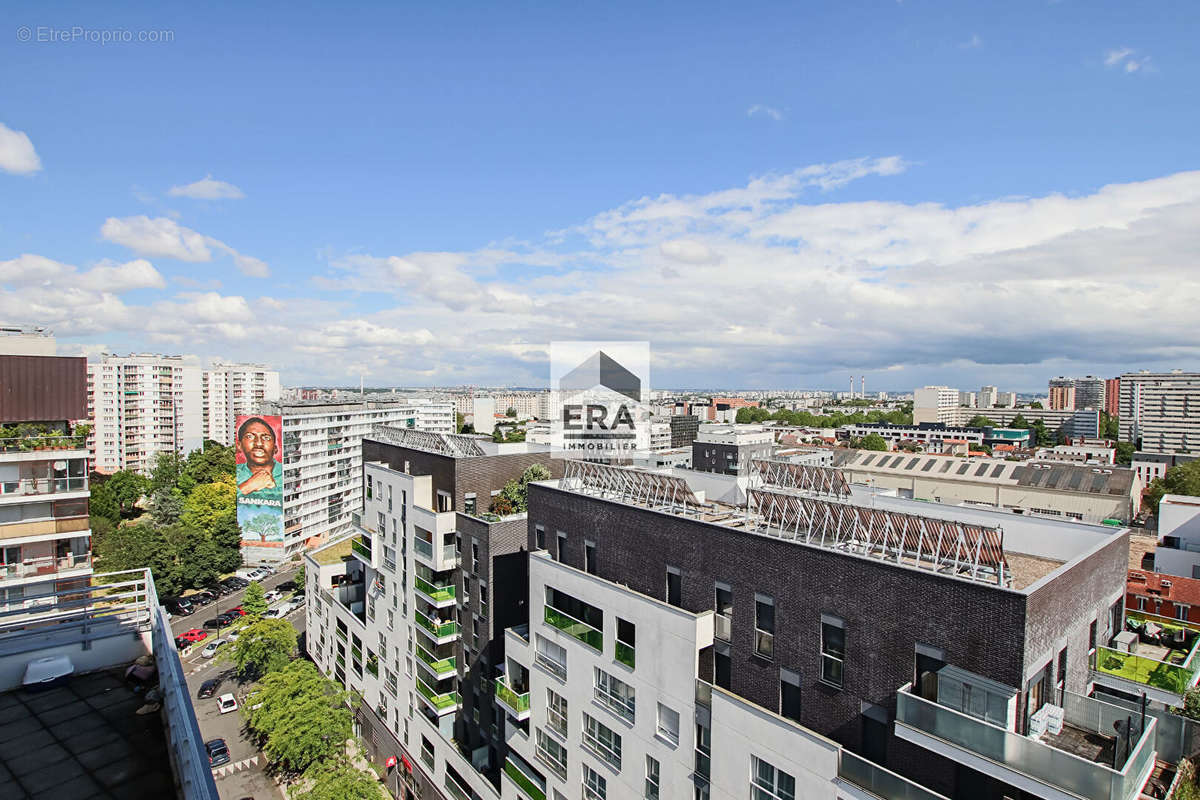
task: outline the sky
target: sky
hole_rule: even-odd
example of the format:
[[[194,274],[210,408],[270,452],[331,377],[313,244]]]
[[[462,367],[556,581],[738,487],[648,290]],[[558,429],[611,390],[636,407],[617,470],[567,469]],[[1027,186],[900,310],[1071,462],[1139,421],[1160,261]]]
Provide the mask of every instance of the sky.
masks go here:
[[[845,388],[851,375],[866,376],[868,390],[906,391],[929,383],[1029,391],[1060,374],[1110,377],[1132,369],[1200,368],[1198,256],[1200,252],[1200,49],[1200,4],[1193,2],[943,2],[850,1],[834,3],[222,3],[26,4],[9,8],[0,30],[0,324],[44,325],[57,333],[61,353],[154,352],[271,363],[287,385],[546,385],[549,341],[646,339],[652,347],[652,385],[675,388]]]

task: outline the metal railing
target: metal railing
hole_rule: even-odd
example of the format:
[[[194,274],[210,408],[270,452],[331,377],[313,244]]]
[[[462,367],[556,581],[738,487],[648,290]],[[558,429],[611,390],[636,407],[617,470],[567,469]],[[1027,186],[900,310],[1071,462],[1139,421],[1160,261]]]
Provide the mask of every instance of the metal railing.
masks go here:
[[[947,800],[944,796],[934,792],[849,751],[841,750],[839,754],[838,777],[849,782],[884,800]]]
[[[90,553],[76,555],[71,555],[60,557],[49,556],[24,560],[19,563],[0,565],[0,578],[18,578],[43,575],[53,575],[63,571],[78,569],[90,568],[92,563]]]
[[[0,495],[6,496],[17,495],[23,496],[61,493],[88,490],[88,479],[85,475],[78,477],[52,478],[27,478],[14,481],[7,481],[0,483]]]
[[[597,628],[547,604],[544,608],[544,620],[549,624],[573,636],[598,651],[603,651],[603,633]]]
[[[82,450],[87,448],[87,436],[54,434],[44,433],[16,437],[0,438],[0,451],[5,453],[16,452],[70,450]]]

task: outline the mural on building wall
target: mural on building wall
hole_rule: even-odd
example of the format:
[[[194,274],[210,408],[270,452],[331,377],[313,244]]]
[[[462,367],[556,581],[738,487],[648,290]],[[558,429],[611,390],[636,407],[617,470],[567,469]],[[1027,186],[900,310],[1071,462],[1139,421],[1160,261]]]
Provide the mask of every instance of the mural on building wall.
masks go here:
[[[235,477],[237,485],[237,517],[244,541],[265,542],[282,542],[284,537],[283,496],[282,421],[280,416],[237,416],[236,421]]]

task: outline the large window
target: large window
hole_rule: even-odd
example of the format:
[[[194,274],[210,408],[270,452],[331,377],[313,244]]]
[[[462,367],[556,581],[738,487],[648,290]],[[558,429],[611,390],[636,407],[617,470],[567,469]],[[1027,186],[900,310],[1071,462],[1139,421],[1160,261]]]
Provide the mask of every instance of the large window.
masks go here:
[[[551,730],[564,738],[568,737],[568,703],[566,699],[547,687],[547,720]]]
[[[558,678],[565,680],[567,675],[567,657],[565,649],[556,643],[540,635],[536,635],[536,647],[535,662]]]
[[[715,583],[715,636],[726,641],[731,641],[731,627],[733,615],[733,598],[731,586],[721,583]]]
[[[634,623],[617,617],[615,653],[616,660],[631,669],[635,668],[636,658],[636,627]]]
[[[755,653],[760,656],[769,659],[773,657],[773,643],[775,631],[775,605],[772,597],[755,593]]]
[[[632,723],[635,718],[635,693],[633,687],[614,677],[599,668],[594,668],[595,678],[594,693],[596,699],[619,716]]]
[[[659,800],[660,794],[661,771],[659,762],[651,756],[646,755],[646,768],[645,789],[644,794],[645,800]]]
[[[794,777],[776,768],[769,763],[752,755],[751,794],[751,800],[795,800],[795,781]]]
[[[844,667],[846,636],[843,621],[826,615],[822,615],[821,660],[821,681],[837,688],[842,688],[844,684]]]
[[[587,713],[583,713],[583,736],[584,744],[619,771],[621,767],[622,747],[621,736],[616,733]]]
[[[601,775],[585,764],[583,767],[583,794],[584,800],[607,800],[606,785],[606,779]]]
[[[657,735],[673,746],[677,745],[679,740],[679,727],[680,717],[678,712],[660,703],[657,707]]]
[[[545,592],[545,606],[544,617],[546,622],[568,633],[598,651],[603,649],[603,613],[600,609],[547,585]]]
[[[545,765],[562,780],[566,780],[567,768],[567,754],[565,748],[555,739],[540,729],[536,729],[535,734],[536,741],[535,753],[539,761]]]

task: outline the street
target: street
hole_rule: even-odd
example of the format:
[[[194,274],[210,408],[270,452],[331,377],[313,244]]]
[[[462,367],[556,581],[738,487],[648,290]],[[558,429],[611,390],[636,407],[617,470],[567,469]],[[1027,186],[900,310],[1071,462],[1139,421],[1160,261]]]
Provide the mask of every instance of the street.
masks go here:
[[[263,771],[264,759],[253,744],[245,739],[242,730],[241,711],[222,714],[217,710],[217,697],[224,693],[233,693],[241,704],[244,691],[238,684],[231,664],[222,651],[212,658],[204,658],[201,654],[203,644],[216,638],[214,630],[207,639],[186,653],[180,655],[202,735],[205,741],[217,738],[225,738],[232,761],[213,770],[221,800],[241,800],[248,797],[257,800],[276,800],[284,796],[275,784]],[[203,622],[217,615],[220,611],[240,604],[244,594],[244,590],[226,596],[186,617],[172,619],[172,631],[177,634],[192,628],[203,628]],[[204,680],[220,677],[223,682],[211,699],[197,699],[197,693]],[[271,589],[291,579],[294,568],[267,578],[261,582],[264,589]],[[305,625],[305,611],[302,606],[285,617],[297,628],[298,634],[303,634]]]

